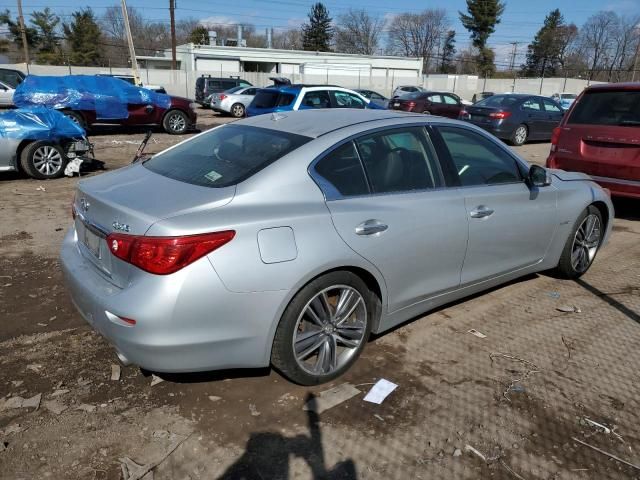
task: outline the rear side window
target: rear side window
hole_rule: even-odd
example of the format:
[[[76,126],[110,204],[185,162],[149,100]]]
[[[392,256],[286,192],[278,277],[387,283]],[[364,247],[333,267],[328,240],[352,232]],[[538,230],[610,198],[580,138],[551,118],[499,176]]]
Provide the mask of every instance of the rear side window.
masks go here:
[[[478,134],[467,129],[442,126],[438,128],[447,147],[456,169],[462,186],[490,185],[519,182],[523,180],[515,160],[498,145]]]
[[[566,124],[576,124],[622,126],[640,126],[640,91],[593,91],[585,93],[575,106]]]
[[[204,187],[224,187],[236,184],[248,178],[265,167],[311,140],[307,137],[273,130],[247,126],[227,125],[212,130],[144,162],[144,166],[154,172],[172,179]]]
[[[373,193],[406,192],[416,190],[433,189],[441,184],[434,151],[423,128],[417,127],[392,129],[358,138],[356,143],[372,189]]]
[[[524,110],[532,111],[536,111],[538,112],[542,110],[539,100],[534,98],[530,98],[525,101],[522,106]]]
[[[328,91],[312,91],[305,94],[301,104],[302,107],[311,108],[331,108],[331,103]]]
[[[225,90],[233,88],[238,86],[238,82],[234,80],[229,80],[231,81],[222,81],[221,84],[221,88],[225,89]]]
[[[362,99],[355,95],[348,92],[337,91],[333,91],[333,94],[337,108],[352,108],[361,109],[366,107],[366,103]]]
[[[287,106],[291,104],[295,98],[296,97],[292,94],[286,93],[281,93],[278,99],[277,106]]]
[[[364,172],[359,158],[354,146],[353,142],[349,142],[334,150],[323,158],[315,165],[316,177],[321,188],[328,197],[335,197],[336,193],[342,196],[366,195],[369,191]]]

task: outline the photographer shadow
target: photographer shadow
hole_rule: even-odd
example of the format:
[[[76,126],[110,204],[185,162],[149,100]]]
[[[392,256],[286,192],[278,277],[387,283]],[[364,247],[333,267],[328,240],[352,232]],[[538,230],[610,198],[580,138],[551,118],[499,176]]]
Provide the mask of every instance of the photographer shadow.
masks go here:
[[[289,479],[289,461],[292,456],[304,459],[311,471],[313,480],[358,479],[355,465],[351,459],[346,460],[337,464],[331,469],[326,469],[319,420],[319,416],[316,412],[308,410],[308,420],[310,435],[300,435],[290,438],[274,432],[262,432],[251,434],[244,453],[218,480],[285,480]],[[308,394],[307,399],[311,407],[316,398],[313,394]]]

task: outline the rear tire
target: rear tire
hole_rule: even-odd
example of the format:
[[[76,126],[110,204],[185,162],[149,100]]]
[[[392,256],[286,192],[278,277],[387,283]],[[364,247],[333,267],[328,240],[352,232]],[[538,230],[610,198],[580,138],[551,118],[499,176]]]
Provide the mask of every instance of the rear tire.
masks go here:
[[[80,113],[73,111],[62,111],[62,112],[65,116],[84,129],[86,129],[86,122],[84,118]]]
[[[49,141],[37,141],[27,145],[21,152],[20,161],[20,165],[23,171],[32,178],[43,180],[58,178],[63,176],[68,160],[61,146]]]
[[[317,278],[305,286],[296,294],[287,307],[281,319],[276,332],[272,349],[271,364],[287,378],[296,383],[307,386],[320,384],[333,380],[348,370],[358,358],[368,339],[374,319],[373,315],[378,311],[375,295],[371,292],[362,279],[353,273],[345,271],[335,271]]]
[[[244,105],[240,103],[235,103],[237,104],[233,104],[230,110],[230,114],[234,117],[237,118],[241,118],[245,116],[245,109]]]
[[[515,146],[522,146],[526,141],[528,137],[528,129],[526,125],[520,124],[513,132],[510,138],[510,143]]]
[[[576,221],[563,249],[556,271],[557,275],[566,279],[574,279],[578,278],[588,271],[593,262],[601,244],[604,231],[604,226],[601,213],[596,207],[590,204],[581,214]]]
[[[166,113],[162,124],[165,131],[170,134],[174,135],[178,135],[186,133],[189,123],[187,115],[183,112],[179,110],[171,110]]]
[[[431,112],[427,110],[426,110],[422,112],[423,114],[427,115],[431,115]]]

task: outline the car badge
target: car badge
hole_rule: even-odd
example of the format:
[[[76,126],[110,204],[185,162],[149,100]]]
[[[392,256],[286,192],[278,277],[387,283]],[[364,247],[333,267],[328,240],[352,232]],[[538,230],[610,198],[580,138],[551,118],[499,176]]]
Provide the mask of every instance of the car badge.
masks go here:
[[[80,201],[80,205],[83,212],[88,212],[89,208],[90,208],[90,204],[85,198],[81,198]]]
[[[119,231],[125,232],[129,232],[130,230],[130,226],[127,224],[119,223],[118,221],[114,221],[112,224],[113,229]]]

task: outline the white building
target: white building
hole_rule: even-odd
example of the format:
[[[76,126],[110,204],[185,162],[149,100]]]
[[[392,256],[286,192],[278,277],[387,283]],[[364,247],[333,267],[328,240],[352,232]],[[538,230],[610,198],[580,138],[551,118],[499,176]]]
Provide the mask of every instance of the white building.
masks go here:
[[[373,56],[320,52],[206,45],[185,44],[177,47],[178,68],[189,73],[195,72],[221,76],[242,73],[258,73],[287,76],[305,75],[333,77],[356,77],[380,80],[385,79],[395,79],[395,84],[404,78],[409,83],[421,77],[422,71],[422,59],[391,56]],[[166,50],[163,57],[138,56],[138,62],[141,68],[156,69],[169,69],[171,65],[171,50]]]

